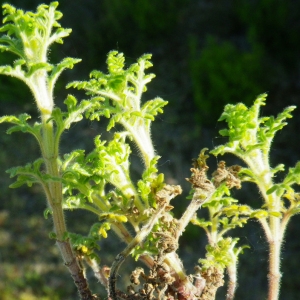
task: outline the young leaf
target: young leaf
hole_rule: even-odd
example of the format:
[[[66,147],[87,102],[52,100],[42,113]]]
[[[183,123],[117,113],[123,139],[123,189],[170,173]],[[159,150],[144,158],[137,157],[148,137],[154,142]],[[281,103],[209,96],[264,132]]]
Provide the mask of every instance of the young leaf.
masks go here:
[[[286,184],[290,185],[295,184],[295,183],[299,185],[300,183],[300,162],[297,162],[295,168],[289,168],[289,171],[284,180],[283,183]]]
[[[63,14],[55,10],[58,5],[58,2],[53,2],[49,5],[40,5],[35,13],[31,12],[24,12],[23,10],[17,9],[8,4],[3,4],[3,12],[4,16],[3,23],[7,23],[0,29],[0,31],[5,32],[8,34],[0,39],[0,49],[3,51],[10,51],[16,54],[28,63],[37,61],[46,62],[48,46],[54,42],[62,43],[62,38],[68,36],[72,30],[62,28],[57,21]],[[52,32],[53,28],[59,28],[57,29]]]
[[[41,184],[45,188],[43,189],[47,189],[47,183],[50,182],[57,181],[61,181],[61,178],[49,175],[50,174],[45,174],[40,170],[41,166],[44,162],[45,161],[41,158],[34,161],[31,165],[31,163],[26,164],[24,167],[19,166],[8,169],[6,172],[9,173],[11,178],[17,176],[17,181],[10,185],[11,188],[16,188],[21,186],[25,184],[31,188],[32,184],[37,183]]]

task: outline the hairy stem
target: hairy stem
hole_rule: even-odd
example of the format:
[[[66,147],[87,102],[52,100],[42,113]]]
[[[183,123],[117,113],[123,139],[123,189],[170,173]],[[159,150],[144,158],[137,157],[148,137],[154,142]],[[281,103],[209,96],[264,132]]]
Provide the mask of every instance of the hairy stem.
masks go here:
[[[198,189],[194,192],[193,198],[191,202],[185,211],[178,223],[177,232],[177,241],[184,231],[186,227],[194,216],[194,215],[201,206],[204,203],[210,199],[214,191],[215,190],[208,192],[205,198],[201,197],[199,197],[199,193],[204,194],[203,193],[202,189]],[[197,190],[201,190],[199,192]]]
[[[64,237],[67,231],[62,205],[62,185],[60,181],[51,181],[49,184],[49,192],[46,193],[48,202],[52,210],[52,217],[58,246],[64,262],[68,269],[72,277],[82,300],[88,300],[97,299],[92,294],[89,288],[86,280],[74,254],[69,240]],[[58,151],[53,143],[54,139],[53,126],[52,122],[47,122],[46,116],[43,116],[43,143],[44,141],[43,154],[47,173],[54,177],[60,177],[58,162]]]
[[[277,217],[270,217],[270,222],[272,234],[272,240],[269,241],[269,272],[268,276],[269,282],[269,289],[268,300],[277,300],[279,296],[280,282],[281,278],[280,267],[280,262],[282,238],[280,235],[280,219]]]
[[[105,266],[101,268],[100,267],[96,259],[91,259],[87,257],[86,256],[86,261],[93,271],[95,276],[99,281],[105,288],[108,288],[108,277],[107,275],[109,271],[109,268]]]
[[[233,300],[237,286],[237,265],[236,260],[235,262],[228,266],[227,269],[229,280],[227,289],[226,300]]]
[[[152,141],[150,132],[150,128],[148,128],[145,124],[146,121],[141,119],[138,123],[137,121],[134,126],[124,122],[122,122],[122,124],[132,135],[134,139],[134,140],[138,147],[146,168],[150,166],[150,162],[155,156],[155,152]]]
[[[281,219],[271,215],[268,220],[268,227],[266,223],[261,222],[265,231],[269,246],[269,272],[268,277],[269,283],[268,300],[278,300],[279,295],[281,275],[280,270],[281,248],[283,238],[284,230],[282,230]],[[272,174],[269,162],[268,153],[263,153],[256,151],[261,155],[256,155],[255,158],[245,160],[254,173],[257,177],[257,184],[259,189],[263,196],[268,207],[269,212],[280,212],[281,208],[280,199],[275,193],[268,194],[267,192],[274,184],[272,180]]]

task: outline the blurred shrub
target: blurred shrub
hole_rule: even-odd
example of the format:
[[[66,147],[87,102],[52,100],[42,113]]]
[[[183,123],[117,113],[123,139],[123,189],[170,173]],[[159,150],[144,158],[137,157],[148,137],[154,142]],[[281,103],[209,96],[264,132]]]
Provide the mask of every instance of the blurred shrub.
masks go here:
[[[222,111],[225,104],[230,103],[243,102],[249,105],[257,95],[265,91],[266,85],[265,74],[263,71],[263,54],[258,45],[249,50],[241,50],[232,43],[228,41],[219,42],[214,36],[208,36],[202,49],[198,49],[196,37],[190,37],[190,53],[189,68],[192,84],[193,99],[198,109],[196,113],[198,119],[202,124],[209,125],[215,123]]]
[[[300,27],[299,18],[300,2],[293,0],[238,0],[235,7],[237,14],[242,22],[246,27],[249,40],[252,42],[258,43],[264,48],[266,56],[279,68],[285,67],[290,71],[296,67],[299,68],[299,64],[295,62],[295,57],[299,57],[300,39],[299,33]]]

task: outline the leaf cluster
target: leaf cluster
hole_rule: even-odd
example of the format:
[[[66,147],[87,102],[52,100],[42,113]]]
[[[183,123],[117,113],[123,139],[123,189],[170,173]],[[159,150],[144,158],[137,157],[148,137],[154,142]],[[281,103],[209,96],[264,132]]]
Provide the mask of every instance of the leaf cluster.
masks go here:
[[[199,263],[201,264],[203,270],[206,270],[211,267],[216,267],[222,270],[229,266],[234,264],[237,259],[238,255],[242,253],[244,248],[248,248],[248,246],[244,246],[236,247],[236,243],[240,239],[236,238],[226,237],[228,238],[223,238],[219,240],[215,245],[209,244],[206,247],[206,259],[199,259]]]
[[[72,244],[74,250],[76,251],[77,255],[87,258],[90,260],[94,260],[94,259],[99,263],[100,263],[100,259],[98,255],[95,251],[100,250],[99,241],[103,236],[103,238],[107,238],[107,231],[110,230],[110,224],[106,222],[102,223],[97,222],[93,224],[88,235],[86,236],[74,233],[67,233],[67,238],[69,238]]]
[[[137,62],[125,69],[125,59],[123,54],[116,51],[111,51],[108,55],[107,61],[108,71],[108,75],[96,70],[91,72],[89,81],[74,81],[67,86],[85,90],[87,95],[99,98],[103,101],[101,109],[97,110],[90,114],[89,118],[99,120],[101,116],[105,116],[106,118],[110,118],[107,129],[109,130],[114,127],[116,123],[120,123],[126,125],[127,129],[133,126],[142,118],[148,128],[150,125],[150,121],[153,121],[156,115],[163,112],[162,108],[168,103],[160,98],[156,98],[148,101],[141,105],[141,99],[142,93],[146,92],[148,83],[156,76],[153,74],[145,74],[145,71],[152,66],[150,54],[146,54],[139,58]]]
[[[62,13],[56,10],[59,2],[52,2],[49,6],[44,4],[39,6],[36,12],[25,12],[8,4],[4,4],[3,7],[5,16],[3,22],[5,25],[0,28],[0,31],[7,33],[0,38],[0,49],[2,52],[6,51],[11,52],[19,57],[10,65],[0,66],[0,74],[8,75],[19,79],[25,82],[33,94],[37,103],[38,107],[42,113],[51,113],[54,105],[52,97],[54,87],[57,80],[61,73],[66,69],[72,69],[75,64],[82,60],[78,59],[67,57],[57,64],[49,64],[47,56],[49,51],[49,47],[55,42],[62,43],[64,38],[70,34],[71,30],[62,28],[58,21],[62,17]]]
[[[226,105],[224,111],[218,121],[226,121],[228,125],[228,129],[222,129],[219,133],[223,136],[228,136],[229,140],[226,144],[216,147],[211,153],[215,155],[222,155],[226,152],[234,153],[242,158],[255,150],[260,150],[267,153],[269,152],[271,143],[277,131],[281,130],[287,123],[285,120],[292,117],[290,113],[295,109],[295,106],[288,107],[275,118],[272,116],[259,118],[260,107],[265,105],[267,94],[260,94],[254,102],[254,105],[248,108],[243,104],[239,103],[235,105],[230,104]]]
[[[44,4],[39,6],[38,7],[36,12],[25,12],[8,4],[3,4],[3,12],[4,16],[3,23],[5,24],[0,30],[2,32],[6,32],[6,35],[0,39],[0,47],[1,51],[8,51],[12,52],[25,62],[30,65],[44,60],[48,48],[53,42],[63,43],[62,39],[70,34],[71,30],[62,28],[58,21],[62,16],[62,13],[56,10],[59,2],[52,2],[49,6]],[[38,68],[37,64],[34,68]],[[54,27],[56,29],[52,32]]]

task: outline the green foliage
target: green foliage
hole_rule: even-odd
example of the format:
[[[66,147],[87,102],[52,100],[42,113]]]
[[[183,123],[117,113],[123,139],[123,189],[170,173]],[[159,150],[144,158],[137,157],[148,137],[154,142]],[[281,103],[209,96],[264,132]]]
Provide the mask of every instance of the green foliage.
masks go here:
[[[200,259],[199,262],[204,270],[206,270],[211,266],[223,269],[235,263],[235,261],[240,253],[243,253],[243,249],[248,247],[247,246],[239,247],[235,247],[235,246],[239,239],[237,238],[233,239],[229,237],[227,238],[222,238],[214,245],[210,244],[206,246],[206,251],[207,251],[205,259]]]
[[[41,124],[36,122],[33,127],[26,122],[31,118],[28,114],[24,113],[24,114],[19,115],[19,117],[13,116],[4,116],[0,118],[0,123],[4,123],[5,122],[15,124],[14,126],[7,130],[7,134],[10,134],[14,132],[20,131],[24,133],[29,133],[33,135],[37,140],[39,142],[41,142],[41,133],[40,135],[41,128]]]
[[[228,142],[215,148],[212,152],[215,156],[222,154],[229,153],[233,154],[241,159],[246,163],[246,167],[241,169],[239,173],[240,178],[245,181],[250,181],[256,184],[262,196],[263,203],[260,209],[252,209],[245,206],[243,210],[249,218],[256,218],[261,224],[265,232],[270,249],[269,253],[270,259],[269,266],[270,272],[270,276],[274,276],[280,272],[280,250],[286,228],[291,217],[299,212],[299,206],[298,195],[292,186],[300,183],[299,161],[294,168],[290,168],[288,172],[282,181],[278,183],[273,182],[276,173],[285,169],[284,165],[280,164],[274,168],[271,167],[269,162],[271,146],[276,133],[280,130],[287,124],[286,120],[292,117],[291,112],[295,109],[295,105],[286,108],[276,117],[271,116],[267,117],[260,117],[259,115],[261,106],[265,105],[266,98],[267,94],[262,94],[255,100],[253,105],[249,108],[240,103],[235,105],[228,104],[225,108],[219,120],[227,122],[228,128],[220,131],[220,135],[228,137]],[[280,279],[273,279],[269,281],[269,299],[278,299]],[[235,205],[224,209],[225,214],[234,215],[239,214],[239,206]]]
[[[240,171],[240,176],[245,181],[250,181],[256,183],[263,194],[266,206],[263,206],[261,210],[256,210],[251,213],[250,217],[266,218],[270,215],[277,217],[281,217],[281,209],[279,205],[280,197],[287,191],[294,191],[291,187],[294,184],[299,184],[299,163],[297,163],[295,168],[291,168],[281,183],[273,183],[272,179],[278,171],[284,171],[284,165],[280,164],[274,168],[270,168],[269,156],[271,145],[276,133],[280,130],[287,124],[286,120],[292,117],[290,113],[295,109],[295,106],[291,106],[284,109],[276,118],[272,116],[268,117],[259,117],[260,107],[265,104],[267,94],[264,94],[257,97],[253,105],[249,108],[242,104],[232,105],[227,105],[218,121],[226,121],[229,128],[220,130],[220,134],[224,136],[228,136],[229,141],[224,145],[220,145],[210,152],[215,155],[231,153],[245,161],[248,166]],[[275,193],[278,200],[273,199]],[[272,210],[265,211],[266,207]],[[263,179],[268,175],[268,180]],[[273,210],[275,205],[277,211]],[[278,204],[274,205],[275,200]]]
[[[221,135],[229,137],[229,142],[224,145],[218,147],[211,152],[215,155],[222,154],[226,152],[234,153],[240,157],[243,158],[248,155],[252,155],[254,151],[263,152],[264,156],[268,155],[272,141],[277,131],[282,129],[287,124],[286,119],[291,117],[290,113],[297,107],[293,106],[288,107],[275,118],[272,116],[259,118],[259,114],[261,106],[265,105],[265,101],[267,96],[266,94],[262,94],[255,100],[254,105],[248,108],[242,103],[236,105],[226,104],[224,111],[219,119],[219,122],[225,120],[228,125],[228,129],[219,130]],[[278,171],[282,169],[281,166]]]
[[[106,235],[106,230],[110,228],[102,225],[107,224],[107,223],[102,224],[96,223],[95,223],[91,229],[91,230],[88,236],[83,236],[79,234],[73,233],[68,233],[68,237],[71,241],[73,248],[77,253],[79,255],[85,257],[92,260],[93,259],[97,260],[98,264],[100,261],[100,257],[96,254],[95,250],[100,250],[100,245],[99,247],[98,241],[100,240],[101,236],[100,234]]]
[[[90,81],[74,82],[68,85],[68,87],[74,87],[80,89],[84,89],[88,95],[99,97],[103,97],[103,104],[100,110],[93,113],[89,116],[92,120],[96,119],[99,120],[101,115],[111,119],[107,129],[109,130],[114,127],[117,122],[121,124],[130,131],[130,128],[136,126],[141,118],[149,131],[150,123],[158,113],[162,113],[162,107],[168,103],[159,98],[146,102],[142,107],[141,102],[141,95],[147,90],[146,85],[156,76],[152,74],[145,75],[145,70],[153,66],[150,61],[151,55],[147,54],[138,59],[137,63],[131,65],[128,69],[124,70],[125,59],[122,53],[115,51],[111,51],[108,55],[107,62],[109,74],[106,75],[99,71],[93,71],[90,75]]]
[[[144,171],[142,175],[142,179],[138,181],[137,186],[142,199],[146,205],[148,207],[152,207],[156,208],[156,201],[154,197],[153,197],[157,192],[163,188],[164,184],[164,175],[165,174],[161,173],[158,175],[156,175],[158,169],[156,168],[159,157],[157,156],[152,159],[150,163],[150,166]]]
[[[52,176],[49,174],[44,174],[40,169],[41,166],[44,162],[42,158],[36,160],[33,164],[29,163],[24,167],[15,167],[8,170],[7,171],[10,175],[10,177],[14,177],[17,176],[17,181],[9,186],[12,188],[17,188],[25,184],[27,184],[27,186],[31,187],[33,183],[38,183],[42,185],[47,189],[46,184],[47,182],[52,181],[61,181],[60,177],[56,177]]]
[[[7,33],[0,40],[0,50],[13,53],[19,57],[14,61],[12,66],[8,65],[0,66],[0,74],[8,75],[19,79],[25,82],[32,92],[39,108],[44,113],[50,113],[53,108],[53,102],[52,95],[55,83],[63,70],[67,68],[72,69],[74,65],[80,61],[80,59],[66,58],[56,65],[48,64],[47,57],[49,48],[54,42],[59,43],[63,43],[62,39],[70,34],[71,30],[62,28],[57,21],[62,17],[62,13],[56,10],[59,2],[52,2],[49,6],[44,4],[39,6],[36,13],[19,10],[8,4],[3,4],[4,14],[5,16],[3,20],[6,24],[0,28],[0,31]],[[48,77],[47,73],[50,73]]]
[[[135,198],[137,193],[133,184],[132,184],[129,172],[129,155],[131,151],[128,144],[125,143],[125,134],[116,133],[111,141],[106,145],[106,141],[101,141],[99,136],[95,138],[95,150],[85,156],[84,151],[78,150],[64,156],[64,160],[62,163],[64,186],[64,193],[66,194],[65,205],[66,208],[87,208],[103,216],[103,212],[117,211],[121,211],[127,207],[129,201]],[[105,188],[108,182],[118,189],[118,191],[106,193]],[[107,219],[110,216],[106,214]],[[113,203],[109,204],[110,200]]]
[[[54,42],[62,43],[62,38],[68,36],[71,31],[70,29],[67,30],[63,29],[57,21],[62,17],[62,13],[55,10],[58,5],[58,2],[52,2],[50,6],[44,5],[39,6],[36,13],[29,12],[25,13],[21,10],[19,10],[8,4],[3,4],[3,13],[5,16],[2,23],[8,23],[2,27],[1,31],[7,32],[7,38],[2,41],[10,46],[8,47],[2,46],[2,49],[6,51],[11,51],[24,59],[28,58],[34,61],[36,57],[29,56],[36,52],[38,47],[41,54],[40,58],[44,56],[43,50],[50,44]],[[23,48],[27,49],[27,57],[22,56]],[[51,35],[52,27],[59,28]],[[10,36],[16,36],[17,40],[10,38]],[[18,43],[21,39],[22,44]]]
[[[223,237],[229,231],[237,227],[243,227],[248,221],[251,210],[249,206],[233,204],[239,201],[231,197],[230,196],[230,190],[226,184],[227,183],[223,183],[217,187],[210,200],[203,204],[203,208],[207,208],[209,212],[209,220],[194,218],[190,220],[193,224],[203,228],[207,235],[209,244],[206,247],[206,259],[200,259],[199,262],[204,270],[208,269],[211,265],[222,270],[232,265],[237,265],[238,257],[244,247],[236,247],[237,239],[233,239],[229,237]]]
[[[137,261],[140,257],[142,255],[148,254],[153,255],[158,255],[159,250],[157,246],[157,243],[159,239],[157,235],[156,237],[155,234],[151,233],[142,245],[137,245],[133,250],[131,253],[132,257]],[[158,225],[152,230],[154,231],[159,228],[159,225]]]

